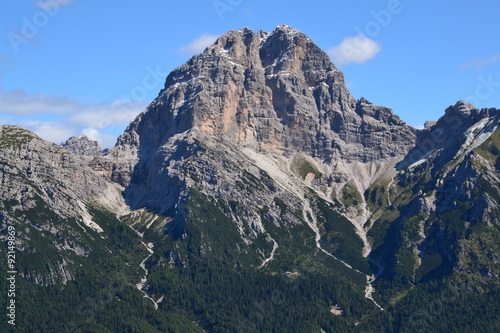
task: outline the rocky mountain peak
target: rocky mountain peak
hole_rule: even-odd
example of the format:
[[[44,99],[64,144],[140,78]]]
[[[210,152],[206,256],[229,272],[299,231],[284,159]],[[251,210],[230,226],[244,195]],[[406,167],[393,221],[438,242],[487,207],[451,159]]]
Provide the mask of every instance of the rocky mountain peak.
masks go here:
[[[414,132],[388,109],[357,102],[351,95],[345,85],[343,73],[337,69],[328,56],[306,35],[286,25],[280,25],[271,32],[254,32],[247,28],[230,31],[222,36],[202,54],[195,56],[171,73],[157,99],[132,123],[118,142],[119,150],[130,150],[122,147],[159,147],[174,135],[190,130],[201,131],[208,135],[242,147],[248,147],[259,151],[278,152],[286,154],[302,151],[325,160],[331,159],[335,152],[343,151],[347,159],[368,161],[372,159],[389,157],[406,152],[405,144],[411,142]],[[361,137],[375,129],[383,135],[370,139]],[[391,142],[403,142],[403,148],[392,147]],[[400,135],[405,139],[395,139],[394,135]],[[398,126],[389,131],[388,126]]]
[[[255,32],[247,28],[227,32],[201,54],[196,55],[170,73],[160,94],[129,126],[108,156],[117,158],[112,167],[111,178],[124,186],[127,202],[132,208],[144,207],[159,212],[182,206],[179,202],[182,193],[187,193],[192,178],[205,181],[197,186],[208,193],[217,192],[216,196],[239,198],[240,194],[219,188],[224,183],[233,183],[235,179],[235,169],[227,169],[228,161],[248,166],[260,161],[259,167],[269,174],[284,173],[280,179],[293,175],[332,199],[352,192],[360,196],[380,175],[392,173],[394,165],[404,157],[414,144],[416,133],[388,108],[374,105],[364,98],[357,101],[345,86],[343,73],[331,62],[329,56],[304,34],[288,26],[280,25],[271,32]],[[345,213],[357,220],[363,221],[366,207],[346,209]],[[186,177],[186,162],[189,166],[193,178]],[[210,157],[206,150],[216,154],[217,158]]]
[[[460,123],[465,120],[467,120],[470,116],[474,114],[474,115],[478,114],[478,110],[470,104],[464,101],[458,101],[455,105],[451,106],[446,109],[445,114],[442,118],[443,121],[449,122]]]
[[[461,131],[468,128],[479,121],[484,119],[498,116],[498,110],[493,108],[489,109],[487,108],[480,110],[465,101],[458,101],[455,105],[448,107],[445,112],[445,115],[440,118],[433,129],[434,130],[446,131],[453,137],[452,133],[458,130]]]
[[[102,150],[98,142],[90,139],[86,135],[82,135],[78,137],[74,136],[70,138],[65,142],[60,145],[73,153],[80,155],[89,156],[97,156],[102,155]]]
[[[441,159],[443,163],[454,156],[457,157],[465,152],[469,152],[481,144],[489,135],[496,130],[499,120],[499,110],[494,108],[480,110],[465,101],[459,101],[454,105],[450,106],[445,110],[445,114],[437,121],[426,121],[424,130],[419,132],[415,145],[403,162],[400,163],[400,167],[406,167],[418,161],[424,160],[436,151],[444,150]]]

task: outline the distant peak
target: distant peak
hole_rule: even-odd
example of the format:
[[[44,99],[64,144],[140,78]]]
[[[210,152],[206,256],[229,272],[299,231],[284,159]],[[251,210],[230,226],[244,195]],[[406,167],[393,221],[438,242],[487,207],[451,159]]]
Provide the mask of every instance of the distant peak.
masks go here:
[[[84,135],[77,136],[73,136],[63,143],[61,143],[61,146],[78,155],[97,156],[102,155],[100,146],[97,141],[91,139]]]
[[[295,35],[302,33],[300,31],[289,26],[285,24],[281,24],[277,26],[274,31],[282,31],[288,34]]]
[[[445,112],[445,115],[449,117],[450,116],[458,116],[461,118],[466,118],[470,116],[473,110],[477,109],[472,105],[462,100],[460,101],[459,101],[454,105],[447,108]]]
[[[463,100],[459,100],[454,106],[454,108],[465,110],[465,109],[469,110],[473,109],[477,109],[474,106],[467,102]]]

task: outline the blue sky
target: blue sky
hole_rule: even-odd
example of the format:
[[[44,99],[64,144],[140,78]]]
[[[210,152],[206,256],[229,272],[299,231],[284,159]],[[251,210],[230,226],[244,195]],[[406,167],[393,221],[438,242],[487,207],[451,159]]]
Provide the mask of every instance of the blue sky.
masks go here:
[[[329,53],[333,61],[345,74],[346,82],[355,98],[364,97],[376,104],[390,107],[408,124],[418,126],[429,120],[437,120],[447,107],[462,99],[472,102],[477,107],[500,107],[500,41],[498,25],[500,2],[496,0],[446,0],[442,1],[418,0],[333,0],[329,1],[237,0],[172,1],[164,0],[130,1],[64,0],[1,1],[0,6],[0,124],[16,124],[29,128],[45,139],[60,143],[72,135],[85,134],[100,141],[104,147],[110,147],[129,122],[155,98],[162,87],[167,74],[226,31],[246,27],[256,30],[272,31],[278,24],[286,24],[304,32],[324,50]]]

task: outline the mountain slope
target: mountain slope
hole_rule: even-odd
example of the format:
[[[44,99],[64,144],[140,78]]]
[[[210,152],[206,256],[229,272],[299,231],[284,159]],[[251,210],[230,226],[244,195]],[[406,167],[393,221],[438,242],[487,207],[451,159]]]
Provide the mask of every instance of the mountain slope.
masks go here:
[[[499,241],[499,115],[496,109],[478,110],[462,101],[449,108],[441,119],[420,132],[408,126],[389,109],[351,96],[344,83],[343,75],[305,34],[283,24],[270,33],[245,29],[227,32],[203,52],[171,72],[157,98],[129,125],[113,149],[103,155],[91,140],[74,138],[65,144],[68,149],[43,141],[21,127],[0,126],[0,160],[2,179],[0,223],[3,240],[9,226],[16,228],[19,280],[26,292],[21,295],[19,312],[26,316],[52,297],[54,306],[38,311],[38,315],[55,318],[51,322],[22,322],[21,331],[38,331],[161,332],[320,332],[439,331],[442,325],[475,331],[478,326],[498,327]],[[487,304],[481,316],[474,316],[468,304]],[[66,315],[55,315],[60,306],[74,309]],[[29,302],[28,292],[40,297]],[[438,306],[441,310],[429,315]]]
[[[93,159],[77,155],[57,145],[42,140],[27,130],[14,126],[0,126],[0,172],[2,183],[0,194],[0,232],[2,239],[0,246],[4,254],[10,250],[13,269],[7,269],[7,256],[2,256],[1,275],[6,278],[11,276],[14,270],[15,282],[8,288],[0,288],[0,297],[3,309],[7,308],[6,302],[15,301],[15,327],[3,319],[0,323],[1,332],[77,332],[81,331],[104,332],[126,330],[142,332],[162,332],[167,327],[178,332],[200,332],[201,330],[182,314],[174,315],[170,312],[156,314],[152,305],[133,284],[137,283],[144,273],[138,269],[141,262],[148,254],[147,248],[137,234],[118,219],[116,214],[126,212],[127,208],[122,200],[120,187],[107,181],[86,165]],[[110,306],[117,312],[105,312]],[[120,328],[116,327],[115,322],[120,322]]]
[[[374,226],[370,233],[376,239],[372,258],[386,265],[383,275],[390,281],[408,286],[419,282],[449,276],[460,285],[473,290],[487,288],[499,283],[498,248],[499,243],[498,194],[500,189],[498,164],[496,158],[498,141],[499,113],[497,109],[478,110],[462,101],[447,109],[445,115],[432,127],[421,132],[415,147],[400,164],[402,170],[395,178],[390,187],[381,187],[370,189],[367,195],[377,199],[382,190],[389,195],[386,200],[371,200],[375,212],[371,221]]]

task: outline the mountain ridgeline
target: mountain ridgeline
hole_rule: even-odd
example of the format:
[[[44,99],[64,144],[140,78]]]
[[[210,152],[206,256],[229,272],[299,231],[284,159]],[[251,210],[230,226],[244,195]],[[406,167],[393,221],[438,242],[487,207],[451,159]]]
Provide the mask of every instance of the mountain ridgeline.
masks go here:
[[[8,230],[16,229],[17,311],[17,332],[334,332],[496,332],[500,327],[499,312],[500,262],[500,152],[499,109],[477,109],[463,100],[448,108],[438,122],[428,122],[422,131],[408,126],[388,108],[353,98],[344,83],[344,76],[310,37],[282,24],[271,32],[255,32],[246,28],[224,34],[215,43],[170,74],[157,98],[127,127],[114,148],[104,152],[89,139],[75,137],[58,147],[17,126],[0,126],[0,226],[3,248],[7,251]],[[0,326],[5,333],[14,328],[4,320]],[[9,301],[4,287],[0,299]]]

